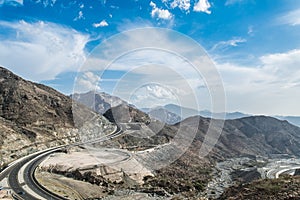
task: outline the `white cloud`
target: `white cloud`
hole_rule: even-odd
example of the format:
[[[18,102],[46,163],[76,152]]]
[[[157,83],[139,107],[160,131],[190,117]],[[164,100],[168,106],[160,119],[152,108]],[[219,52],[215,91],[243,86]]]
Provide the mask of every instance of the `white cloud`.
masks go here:
[[[299,115],[300,111],[298,104],[300,97],[299,89],[300,89],[300,63],[300,49],[296,49],[288,52],[265,55],[259,58],[260,60],[260,66],[250,67],[241,66],[229,63],[218,64],[218,68],[223,78],[228,100],[228,106],[232,112],[237,110],[251,113],[260,114],[279,115],[277,114],[294,115]]]
[[[107,20],[102,20],[102,21],[98,23],[95,23],[92,25],[96,28],[101,27],[105,27],[109,25],[106,21]]]
[[[181,97],[181,104],[188,107],[199,108],[195,102],[195,95],[199,89],[205,85],[201,77],[206,77],[205,83],[209,82],[212,88],[216,90],[216,86],[221,82],[216,78],[218,74],[204,51],[198,44],[176,32],[164,29],[146,28],[144,29],[137,29],[125,32],[98,46],[87,60],[81,69],[83,71],[100,71],[109,70],[127,72],[118,82],[117,80],[116,95],[126,100],[130,99],[130,93],[138,87],[142,86],[146,83],[156,83],[168,88],[177,88],[171,92]],[[199,67],[202,75],[198,70],[195,66]],[[200,103],[207,103],[203,99]],[[147,104],[146,100],[140,103]],[[212,103],[208,99],[207,104]],[[119,48],[111,48],[116,46]]]
[[[4,5],[4,4],[12,6],[23,6],[23,0],[0,0],[0,7]]]
[[[126,19],[123,20],[121,24],[120,22],[117,27],[118,32],[122,32],[135,29],[154,27],[154,25],[151,21],[142,19],[137,18],[139,19],[134,19],[133,21]]]
[[[223,50],[229,47],[235,47],[239,45],[240,43],[244,43],[248,40],[241,38],[236,38],[226,41],[222,41],[214,45],[212,49],[210,50],[212,51],[217,49],[222,50]]]
[[[211,11],[209,9],[211,6],[209,2],[207,1],[209,0],[200,0],[196,3],[195,4],[193,10],[196,12],[203,12],[209,14],[211,14]]]
[[[152,85],[147,85],[146,88],[147,92],[152,96],[159,99],[174,99],[174,94],[168,89],[164,87],[159,85],[151,84]]]
[[[283,24],[287,24],[293,26],[300,25],[300,9],[296,9],[298,10],[294,10],[282,16],[278,19],[279,23]]]
[[[171,8],[173,8],[173,9],[177,7],[182,10],[184,11],[188,11],[190,9],[191,3],[190,5],[190,0],[174,0],[171,4]]]
[[[0,29],[9,31],[10,35],[7,35],[6,31],[1,34],[6,34],[4,40],[3,38],[0,44],[0,65],[8,68],[25,78],[36,81],[49,80],[53,79],[60,73],[68,71],[76,71],[79,66],[83,63],[86,57],[86,54],[84,49],[86,44],[89,40],[88,36],[80,33],[72,29],[51,23],[42,22],[32,23],[28,23],[24,21],[16,22],[6,22],[0,21]]]
[[[77,87],[75,88],[77,93],[80,92],[92,91],[97,90],[95,91],[100,91],[100,89],[101,89],[99,85],[100,77],[97,75],[91,72],[84,72],[81,76],[77,77],[77,81],[76,79],[77,84],[76,85]]]
[[[155,18],[156,17],[160,19],[168,20],[172,19],[173,15],[168,11],[170,10],[157,8],[156,4],[151,1],[150,4],[150,5],[152,8],[151,14],[152,18]]]
[[[289,86],[300,84],[300,49],[296,49],[296,50],[289,51],[284,53],[279,53],[262,56],[260,59],[262,62],[264,66],[264,70],[268,71],[268,73],[272,73],[275,77],[273,81],[284,85],[281,85],[285,88]]]
[[[83,11],[79,11],[78,15],[75,19],[74,17],[74,21],[81,20],[79,19],[84,19]]]
[[[140,108],[144,108],[147,107],[149,108],[158,106],[170,103],[178,103],[177,100],[176,95],[174,91],[174,88],[167,87],[162,85],[151,83],[139,88],[138,89],[130,98],[130,102]]]

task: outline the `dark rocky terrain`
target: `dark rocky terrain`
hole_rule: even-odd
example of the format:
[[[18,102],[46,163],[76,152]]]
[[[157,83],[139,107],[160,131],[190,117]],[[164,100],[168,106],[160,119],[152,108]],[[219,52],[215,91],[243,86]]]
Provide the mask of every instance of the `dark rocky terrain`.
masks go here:
[[[17,158],[38,150],[53,146],[64,144],[78,140],[78,127],[84,124],[77,118],[75,121],[72,109],[75,105],[77,107],[75,115],[89,116],[96,116],[94,112],[79,104],[73,103],[72,99],[47,86],[27,81],[9,71],[4,68],[0,67],[0,141],[1,159],[0,168],[4,166],[9,162]],[[96,118],[105,123],[110,124],[105,118],[99,116]]]
[[[269,157],[273,154],[287,154],[296,156],[300,155],[299,147],[300,145],[300,128],[291,124],[286,121],[282,121],[271,117],[261,116],[254,116],[232,120],[226,120],[220,137],[214,149],[214,157],[222,158],[240,156],[260,156]],[[175,125],[178,126],[198,127],[198,132],[195,139],[195,143],[201,143],[206,134],[211,119],[197,116],[189,118]]]
[[[121,104],[119,105],[111,108],[107,111],[104,114],[105,117],[112,122],[119,123],[139,122],[142,123],[150,123],[151,120],[149,116],[145,113],[127,104]]]
[[[3,68],[0,68],[0,116],[8,120],[24,126],[35,125],[40,125],[44,124],[50,128],[67,127],[73,127],[74,124],[72,119],[72,100],[64,95],[49,87],[31,82],[23,79],[15,75],[11,72]]]
[[[210,179],[210,171],[215,163],[229,158],[241,157],[246,157],[255,158],[256,156],[267,157],[271,157],[275,154],[287,154],[291,156],[299,156],[300,132],[300,128],[290,124],[286,121],[282,121],[271,117],[261,116],[255,116],[232,120],[226,120],[220,137],[216,145],[206,158],[199,159],[199,150],[206,135],[211,119],[198,116],[184,119],[183,121],[173,126],[165,125],[163,129],[156,135],[151,137],[151,141],[144,138],[137,138],[132,135],[125,135],[118,138],[118,143],[125,147],[127,144],[136,145],[141,147],[147,144],[155,145],[165,143],[172,140],[179,128],[183,128],[187,131],[197,129],[196,135],[186,153],[173,163],[167,167],[156,171],[156,176],[146,181],[144,187],[151,188],[161,188],[172,194],[179,194],[187,198],[195,195],[202,191],[205,186]],[[260,176],[256,170],[248,172],[238,171],[233,172],[233,180],[238,180],[242,182],[248,182],[260,178]],[[147,115],[135,110],[135,115],[131,114],[133,120],[124,120],[121,114],[113,116],[124,122],[135,122],[146,123],[145,119]],[[122,113],[121,106],[117,108],[111,108],[118,110],[118,113]],[[123,108],[128,114],[128,108]],[[177,180],[176,182],[168,181],[173,179]],[[111,114],[112,110],[107,112]],[[161,139],[157,139],[159,135]]]
[[[286,176],[276,179],[267,179],[259,180],[246,184],[242,184],[230,187],[231,188],[227,189],[219,199],[224,200],[230,199],[231,200],[255,200],[260,199],[273,200],[293,200],[300,199],[300,177],[298,176],[294,177],[290,176]]]

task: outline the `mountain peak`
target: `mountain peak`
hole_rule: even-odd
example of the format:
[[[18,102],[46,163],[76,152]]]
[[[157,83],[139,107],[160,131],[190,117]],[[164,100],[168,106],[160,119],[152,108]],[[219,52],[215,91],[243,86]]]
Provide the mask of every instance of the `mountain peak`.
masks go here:
[[[12,72],[5,68],[0,66],[0,77],[1,81],[0,79],[1,83],[3,80],[14,80],[12,79],[17,80],[21,80],[22,78],[16,75]]]

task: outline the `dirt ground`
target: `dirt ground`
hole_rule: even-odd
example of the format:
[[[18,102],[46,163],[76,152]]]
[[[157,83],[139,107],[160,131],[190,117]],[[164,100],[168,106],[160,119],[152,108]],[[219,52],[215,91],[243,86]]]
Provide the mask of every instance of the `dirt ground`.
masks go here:
[[[50,191],[51,191],[61,196],[63,196],[71,200],[79,200],[91,198],[97,198],[106,196],[107,194],[106,190],[102,188],[99,186],[91,184],[86,182],[74,180],[75,179],[65,177],[61,175],[54,174],[46,172],[37,171],[36,173],[36,177],[39,183],[40,183]]]

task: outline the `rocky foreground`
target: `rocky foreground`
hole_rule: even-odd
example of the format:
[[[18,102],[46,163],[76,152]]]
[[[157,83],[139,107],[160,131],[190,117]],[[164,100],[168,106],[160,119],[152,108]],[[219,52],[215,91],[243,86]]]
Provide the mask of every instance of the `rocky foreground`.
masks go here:
[[[286,199],[293,200],[300,199],[300,176],[286,176],[276,179],[267,179],[259,180],[246,184],[242,184],[235,186],[231,187],[225,191],[219,200],[224,200],[228,199],[233,200],[255,200],[259,199],[278,200],[288,200]]]

